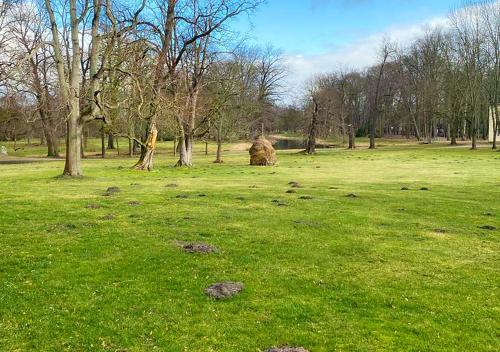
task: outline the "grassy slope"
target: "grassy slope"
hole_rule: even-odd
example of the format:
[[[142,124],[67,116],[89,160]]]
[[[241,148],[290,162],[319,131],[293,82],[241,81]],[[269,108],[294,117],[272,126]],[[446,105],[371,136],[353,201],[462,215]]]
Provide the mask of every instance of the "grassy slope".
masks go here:
[[[228,154],[224,165],[211,165],[212,157],[196,156],[197,166],[189,170],[171,168],[173,157],[158,157],[156,172],[143,173],[130,170],[131,161],[124,159],[84,161],[86,178],[73,180],[55,178],[61,172],[62,162],[22,165],[0,165],[0,351],[152,351],[260,351],[269,346],[287,344],[304,346],[313,351],[490,351],[499,350],[499,232],[478,229],[483,225],[500,226],[500,154],[485,150],[476,151],[438,146],[389,146],[376,151],[322,151],[315,157],[280,152],[280,166],[272,168],[249,168],[246,152]],[[241,295],[229,301],[215,302],[202,295],[206,285],[223,280],[243,281],[247,287]],[[193,255],[182,253],[172,242],[178,240],[207,242],[221,248],[216,255]],[[295,194],[285,194],[291,179],[305,186]],[[108,186],[119,186],[123,192],[113,197],[101,196]],[[101,210],[85,209],[86,204],[101,204]],[[289,207],[277,207],[274,198],[286,202]],[[144,204],[134,208],[127,203],[137,200]],[[107,214],[115,214],[115,220],[102,220]],[[313,200],[299,200],[300,195],[311,195]],[[180,194],[190,195],[187,199],[174,198]],[[359,198],[344,197],[353,191]],[[164,187],[177,182],[178,188]]]

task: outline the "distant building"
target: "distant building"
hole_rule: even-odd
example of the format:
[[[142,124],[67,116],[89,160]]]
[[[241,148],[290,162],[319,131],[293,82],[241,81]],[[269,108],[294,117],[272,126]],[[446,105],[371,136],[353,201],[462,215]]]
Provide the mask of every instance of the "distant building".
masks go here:
[[[490,109],[489,129],[489,142],[493,142],[495,132],[493,127],[494,125],[494,118],[495,118],[494,114],[493,109]],[[497,125],[497,132],[496,130],[497,136],[497,141],[499,141],[500,143],[500,128],[499,130]],[[500,110],[500,107],[499,108]]]

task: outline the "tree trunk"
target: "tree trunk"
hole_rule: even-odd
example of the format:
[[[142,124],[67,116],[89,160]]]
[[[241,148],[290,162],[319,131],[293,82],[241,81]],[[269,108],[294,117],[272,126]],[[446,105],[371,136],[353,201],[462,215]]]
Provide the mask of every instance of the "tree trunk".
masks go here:
[[[216,163],[223,163],[222,156],[222,138],[221,134],[222,128],[222,122],[220,122],[218,127],[217,128],[217,133],[216,140],[217,138],[217,143],[216,160],[213,162]]]
[[[128,149],[129,153],[128,151],[129,156],[133,156],[134,154],[133,142],[134,142],[133,140],[129,138],[128,141]]]
[[[104,158],[106,157],[106,152],[105,137],[104,126],[102,126],[101,133],[101,157]]]
[[[317,119],[319,110],[319,106],[317,100],[313,98],[314,109],[313,111],[312,118],[309,130],[309,134],[306,147],[306,153],[309,154],[313,154],[315,153],[317,128]]]
[[[450,140],[451,140],[450,144],[453,145],[457,145],[457,130],[454,121],[452,120],[449,125],[450,127]]]
[[[156,144],[158,132],[155,121],[152,121],[150,126],[146,143],[146,147],[141,149],[141,156],[138,162],[135,166],[135,169],[140,170],[144,170],[151,171],[153,168],[153,163],[154,153],[156,148]]]
[[[355,149],[355,134],[354,127],[351,123],[351,125],[349,125],[349,144],[348,148],[351,149]]]
[[[56,158],[60,156],[59,153],[58,139],[57,138],[56,131],[48,127],[44,127],[44,132],[43,130],[42,136],[44,136],[44,140],[46,141],[47,151],[47,157],[51,157]]]
[[[373,112],[370,117],[370,140],[369,149],[374,149],[376,148],[375,141],[375,133],[376,135],[375,126],[375,112]]]
[[[174,166],[179,167],[184,166],[191,167],[192,165],[193,138],[192,134],[190,132],[189,134],[185,133],[183,136],[179,137],[179,159],[176,165]]]
[[[477,137],[478,133],[477,128],[477,119],[475,115],[472,119],[471,126],[470,125],[471,143],[471,148],[472,150],[476,150],[477,148]]]
[[[79,104],[79,97],[71,97],[70,115],[67,122],[66,151],[65,165],[63,175],[68,176],[83,176],[81,165],[82,127],[79,121],[80,117]]]
[[[493,118],[492,116],[493,124],[493,144],[492,149],[495,150],[497,149],[497,139],[498,131],[500,131],[500,120],[498,104],[497,106],[493,108]]]
[[[108,150],[112,150],[115,149],[114,141],[114,137],[112,133],[108,133],[108,141],[107,148]]]

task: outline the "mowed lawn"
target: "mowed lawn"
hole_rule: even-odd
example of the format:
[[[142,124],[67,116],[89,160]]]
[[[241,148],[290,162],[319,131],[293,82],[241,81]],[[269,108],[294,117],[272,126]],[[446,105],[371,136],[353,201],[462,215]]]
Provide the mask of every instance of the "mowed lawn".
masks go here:
[[[312,352],[329,351],[498,351],[500,347],[500,153],[485,149],[473,152],[464,147],[388,145],[375,151],[338,149],[319,152],[315,157],[280,151],[279,166],[265,168],[249,167],[247,151],[226,153],[224,165],[212,165],[213,156],[195,155],[196,166],[190,169],[173,169],[174,156],[158,155],[155,171],[149,173],[130,170],[134,159],[84,160],[84,179],[61,179],[62,161],[19,165],[0,165],[0,351],[188,351],[255,352],[282,345],[303,346]],[[216,301],[204,295],[203,290],[213,282],[236,281],[246,284],[242,293],[228,300]],[[220,250],[214,254],[191,254],[183,252],[176,241],[209,243]],[[102,195],[113,185],[122,191],[112,196]],[[301,184],[295,193],[288,193],[290,180]]]

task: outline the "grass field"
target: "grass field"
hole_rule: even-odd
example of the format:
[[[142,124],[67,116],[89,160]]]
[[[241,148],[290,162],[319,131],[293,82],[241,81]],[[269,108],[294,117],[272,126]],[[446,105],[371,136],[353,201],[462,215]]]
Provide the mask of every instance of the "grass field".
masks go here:
[[[376,151],[331,149],[310,157],[291,152],[279,152],[280,166],[265,168],[249,167],[247,152],[227,152],[224,165],[212,165],[213,158],[197,153],[193,169],[174,169],[174,157],[161,153],[151,174],[130,170],[133,159],[84,160],[84,179],[61,179],[62,161],[19,165],[0,165],[0,351],[190,351],[257,352],[276,345],[301,345],[311,351],[500,351],[500,231],[500,154],[485,148],[477,151],[445,146],[388,145]],[[219,281],[240,281],[246,285],[241,294],[228,300],[214,301],[203,294],[204,287]],[[187,254],[176,245],[176,241],[205,242],[220,249],[216,254]],[[122,192],[107,197],[103,195],[109,186],[119,187]],[[296,193],[288,194],[290,180],[301,184]],[[87,205],[100,205],[99,209],[88,209]]]

